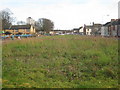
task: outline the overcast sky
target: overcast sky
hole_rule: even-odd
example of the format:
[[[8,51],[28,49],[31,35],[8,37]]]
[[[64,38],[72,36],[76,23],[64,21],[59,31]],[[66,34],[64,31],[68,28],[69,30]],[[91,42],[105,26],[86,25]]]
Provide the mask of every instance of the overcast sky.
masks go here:
[[[18,21],[26,21],[27,16],[28,17],[32,17],[35,21],[36,20],[37,22],[38,18],[47,18],[53,21],[55,26],[55,29],[70,29],[77,28],[84,25],[85,24],[89,24],[93,22],[98,23],[104,23],[108,21],[110,21],[110,19],[114,19],[118,18],[118,4],[117,4],[119,0],[0,0],[0,10],[7,8],[8,8],[14,13],[14,17],[16,17]]]

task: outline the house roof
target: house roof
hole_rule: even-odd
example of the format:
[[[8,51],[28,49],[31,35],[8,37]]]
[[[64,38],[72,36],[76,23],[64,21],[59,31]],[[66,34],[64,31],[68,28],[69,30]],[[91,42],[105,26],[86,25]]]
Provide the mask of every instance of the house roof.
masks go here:
[[[72,31],[70,30],[50,30],[53,31]]]
[[[72,30],[79,30],[79,28],[75,28]]]
[[[118,19],[118,25],[120,25],[120,19]]]
[[[78,28],[74,28],[73,30],[79,30],[84,27],[82,27],[82,26]]]
[[[111,25],[120,25],[120,19],[118,19],[116,20],[111,22]]]
[[[13,30],[16,29],[14,30],[23,29],[30,29],[31,27],[31,25],[12,25],[12,26],[8,28],[4,28],[7,29]]]
[[[111,22],[108,22],[103,25],[104,26],[109,26]]]
[[[92,26],[97,27],[101,27],[103,25],[101,24],[95,24]]]
[[[116,19],[116,20],[109,22],[107,22],[107,23],[102,26],[105,26],[116,25],[120,25],[120,19]]]
[[[89,29],[93,28],[93,26],[91,25],[86,25],[86,27],[84,28]]]

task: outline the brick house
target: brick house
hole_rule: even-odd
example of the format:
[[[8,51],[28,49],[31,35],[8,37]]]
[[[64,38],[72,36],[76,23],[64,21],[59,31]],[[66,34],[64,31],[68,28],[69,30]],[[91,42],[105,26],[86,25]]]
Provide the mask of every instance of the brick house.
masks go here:
[[[112,21],[108,22],[102,26],[101,31],[101,35],[104,36],[114,36],[112,37],[117,36],[119,36],[120,38],[120,19],[112,19],[110,20]]]

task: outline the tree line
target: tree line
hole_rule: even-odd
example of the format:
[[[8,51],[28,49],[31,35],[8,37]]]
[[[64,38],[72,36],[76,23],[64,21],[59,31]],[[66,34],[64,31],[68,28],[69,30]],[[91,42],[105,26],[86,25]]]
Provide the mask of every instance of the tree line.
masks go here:
[[[0,24],[2,24],[1,27],[4,31],[6,28],[10,28],[11,27],[13,22],[16,22],[16,18],[11,16],[13,15],[13,14],[10,9],[6,8],[8,9],[1,10],[0,13]],[[44,18],[40,18],[32,24],[36,29],[37,32],[42,31],[46,32],[47,33],[52,30],[54,29],[54,25],[53,21],[49,20],[51,19]],[[17,25],[27,25],[27,23],[23,21],[17,21]]]

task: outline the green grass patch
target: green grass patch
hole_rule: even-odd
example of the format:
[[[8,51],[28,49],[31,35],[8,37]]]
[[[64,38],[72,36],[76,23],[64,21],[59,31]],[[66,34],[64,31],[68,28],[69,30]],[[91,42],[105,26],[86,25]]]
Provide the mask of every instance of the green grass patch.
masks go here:
[[[19,40],[10,41],[3,43],[3,51],[2,53],[3,63],[2,67],[3,71],[3,81],[3,88],[117,88],[119,87],[118,82],[118,51],[118,43],[117,39],[113,38],[90,37],[83,36],[65,35],[67,36],[52,36],[36,38],[30,38]]]

